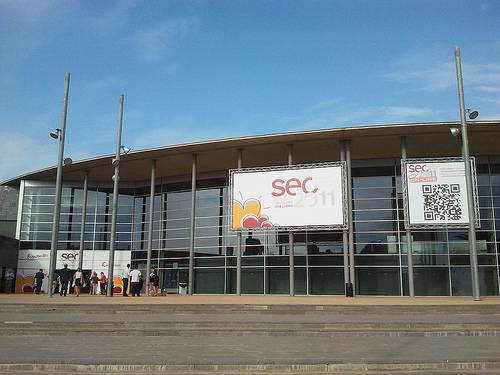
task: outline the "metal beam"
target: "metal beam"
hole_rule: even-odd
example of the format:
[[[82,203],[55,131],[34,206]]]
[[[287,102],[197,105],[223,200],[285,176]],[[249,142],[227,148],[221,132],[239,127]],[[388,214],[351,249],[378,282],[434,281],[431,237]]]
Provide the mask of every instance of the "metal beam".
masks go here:
[[[81,271],[83,268],[84,245],[85,229],[86,221],[87,207],[88,185],[88,177],[89,173],[87,169],[85,172],[84,183],[83,197],[82,208],[82,215],[80,235],[79,252],[78,267]],[[92,269],[93,271],[93,264]]]
[[[409,293],[410,297],[415,297],[414,288],[414,275],[413,264],[412,241],[412,236],[411,231],[408,227],[406,230],[407,258],[408,272],[408,277]],[[407,140],[406,136],[401,136],[401,152],[403,160],[407,159],[407,149],[406,140]]]
[[[192,154],[192,180],[191,209],[191,225],[190,238],[189,261],[189,270],[188,289],[188,293],[192,295],[193,293],[194,269],[195,235],[195,221],[196,199],[196,189],[197,167],[197,154]]]
[[[290,296],[295,295],[294,280],[294,235],[291,230],[289,233],[289,292]],[[288,165],[291,166],[293,162],[293,144],[288,144]]]
[[[242,235],[241,231],[238,231],[237,233],[236,254],[237,258],[237,262],[236,287],[236,293],[237,295],[241,295],[241,259],[242,253],[241,255],[242,249]],[[243,151],[242,149],[238,149],[237,169],[241,169],[242,167],[242,159]]]
[[[155,187],[156,164],[156,160],[153,158],[151,165],[151,175],[150,198],[149,216],[148,239],[147,259],[146,270],[146,274],[145,276],[147,281],[146,284],[146,294],[149,295],[150,285],[149,276],[151,272],[151,260],[153,240],[153,231],[154,209]]]

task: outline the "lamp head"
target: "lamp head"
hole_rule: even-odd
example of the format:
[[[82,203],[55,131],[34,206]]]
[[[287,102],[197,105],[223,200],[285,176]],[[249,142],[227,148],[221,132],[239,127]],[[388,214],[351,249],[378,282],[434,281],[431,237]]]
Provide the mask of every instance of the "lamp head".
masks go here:
[[[453,136],[455,137],[460,135],[461,133],[461,129],[459,128],[454,127],[450,128],[450,131],[452,135]]]
[[[479,112],[475,110],[469,109],[466,110],[466,111],[469,115],[468,114],[469,119],[473,120],[477,118],[479,114]]]
[[[67,157],[69,158],[65,158],[63,161],[63,165],[65,166],[68,166],[72,164],[72,162],[73,162],[71,158]]]
[[[50,136],[54,139],[58,139],[59,137],[60,131],[61,131],[60,129],[56,129],[55,131],[50,132]]]
[[[121,148],[121,152],[122,150],[123,154],[128,154],[130,152],[130,148],[127,147],[122,145]]]

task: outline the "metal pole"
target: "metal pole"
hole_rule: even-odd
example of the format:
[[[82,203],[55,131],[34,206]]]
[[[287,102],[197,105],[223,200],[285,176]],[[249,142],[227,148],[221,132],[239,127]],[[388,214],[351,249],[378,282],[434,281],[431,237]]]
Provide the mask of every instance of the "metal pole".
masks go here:
[[[289,233],[289,288],[290,296],[295,295],[294,282],[294,235],[291,230]],[[293,144],[288,144],[288,165],[291,166],[293,162]]]
[[[407,258],[408,272],[409,294],[411,298],[415,296],[414,289],[414,278],[412,246],[412,238],[411,231],[408,227],[406,230]],[[406,136],[401,136],[401,152],[403,161],[407,158]]]
[[[114,257],[116,237],[116,224],[118,203],[119,187],[121,141],[123,118],[123,109],[124,97],[122,94],[119,99],[119,108],[118,121],[117,138],[115,159],[114,159],[113,163],[115,167],[113,191],[112,210],[112,214],[111,233],[108,266],[107,295],[108,297],[113,295],[113,285],[114,263]]]
[[[88,175],[89,173],[87,169],[85,172],[84,183],[83,197],[82,210],[82,215],[80,235],[79,252],[78,266],[81,271],[83,268],[84,242],[85,230],[86,220],[87,206],[88,184]],[[93,265],[91,266],[92,270],[93,270]]]
[[[193,293],[194,267],[195,227],[195,221],[196,199],[196,189],[197,167],[197,154],[193,154],[192,159],[192,185],[191,208],[191,227],[190,238],[189,261],[189,268],[188,291],[191,296]]]
[[[241,295],[241,261],[242,239],[242,235],[241,231],[238,231],[237,234],[236,253],[237,259],[236,289],[236,293],[237,295]],[[237,165],[238,169],[242,169],[242,158],[243,150],[239,148],[238,153],[238,158]]]
[[[468,204],[469,226],[469,241],[470,253],[471,275],[473,299],[476,301],[480,301],[480,292],[478,274],[478,266],[476,246],[475,226],[476,226],[474,201],[473,192],[473,185],[469,152],[466,116],[465,110],[463,85],[460,48],[457,46],[455,49],[455,54],[456,72],[457,80],[461,122],[462,148],[462,154],[465,166],[465,171],[467,192]]]
[[[147,284],[146,282],[147,287],[146,294],[149,296],[150,285],[149,276],[151,272],[151,264],[152,246],[153,240],[152,242],[153,232],[154,207],[155,187],[156,161],[156,160],[152,160],[151,169],[151,176],[150,199],[150,209],[149,216],[148,239],[147,261],[146,270],[146,274]]]
[[[351,171],[352,167],[351,158],[351,148],[350,141],[346,139],[345,143],[345,147],[347,167],[348,208],[348,237],[350,269],[350,283],[352,284],[353,296],[355,296],[355,268],[354,245],[353,220],[352,190],[352,175]]]
[[[349,264],[348,251],[349,247],[348,242],[348,229],[343,229],[343,253],[344,271],[345,293],[346,297],[347,295],[347,288],[350,281],[349,268]],[[340,144],[341,148],[340,157],[341,161],[345,161],[346,160],[345,153],[345,145],[344,141],[341,141]]]
[[[67,115],[69,90],[70,78],[70,74],[68,71],[65,76],[65,82],[63,104],[61,118],[61,129],[59,133],[59,149],[57,166],[55,199],[53,221],[52,228],[51,247],[48,282],[48,296],[52,298],[52,287],[56,265],[59,231],[60,214],[61,206],[62,182],[62,169],[64,150],[64,144],[66,131]]]

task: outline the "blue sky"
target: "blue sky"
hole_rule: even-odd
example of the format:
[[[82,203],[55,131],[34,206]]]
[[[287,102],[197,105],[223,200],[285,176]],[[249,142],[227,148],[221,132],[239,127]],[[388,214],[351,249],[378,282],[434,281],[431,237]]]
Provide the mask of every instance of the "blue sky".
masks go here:
[[[480,119],[500,119],[500,1],[420,0],[416,1],[241,1],[237,0],[219,1],[148,1],[0,0],[0,135],[3,149],[0,164],[0,180],[56,164],[57,144],[47,134],[59,125],[65,72],[72,73],[65,154],[76,159],[114,153],[119,94],[125,95],[123,144],[137,149],[211,139],[289,131],[404,122],[459,120],[454,60],[454,45],[460,45],[462,52],[466,105],[480,110]]]

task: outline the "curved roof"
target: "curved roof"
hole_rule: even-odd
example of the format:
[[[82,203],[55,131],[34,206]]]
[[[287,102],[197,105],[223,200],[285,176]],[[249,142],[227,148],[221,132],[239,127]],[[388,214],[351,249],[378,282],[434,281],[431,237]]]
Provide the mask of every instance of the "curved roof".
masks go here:
[[[338,160],[340,152],[339,140],[351,140],[351,154],[353,160],[362,159],[400,158],[400,136],[407,136],[408,157],[460,156],[460,139],[452,137],[449,131],[450,127],[460,126],[460,122],[433,122],[364,126],[281,133],[233,138],[176,145],[133,151],[121,158],[120,180],[124,182],[136,182],[148,180],[150,175],[150,164],[152,159],[157,160],[157,177],[185,176],[191,174],[192,154],[198,154],[198,173],[203,174],[225,171],[236,167],[238,150],[243,149],[243,167],[249,167],[287,164],[287,144],[294,144],[293,163],[308,163]],[[500,120],[469,122],[468,132],[471,155],[500,155],[499,145],[500,137]],[[106,155],[98,157],[75,161],[69,166],[64,167],[64,181],[83,181],[85,170],[89,170],[89,179],[98,182],[110,182],[114,171],[111,161],[114,155]],[[2,185],[18,185],[21,180],[35,180],[54,181],[57,167],[53,166],[6,180]]]

